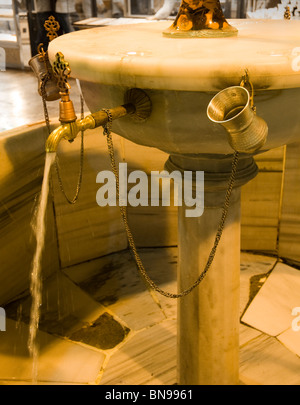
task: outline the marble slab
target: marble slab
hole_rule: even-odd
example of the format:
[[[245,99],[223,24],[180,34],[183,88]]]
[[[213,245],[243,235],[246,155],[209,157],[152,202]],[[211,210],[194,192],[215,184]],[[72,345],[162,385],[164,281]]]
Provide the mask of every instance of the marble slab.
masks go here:
[[[278,335],[277,338],[282,344],[292,352],[296,354],[300,357],[300,331],[299,329],[295,330],[291,328],[286,331]]]
[[[90,297],[68,278],[59,271],[46,279],[42,285],[42,296],[39,327],[42,331],[62,336],[68,336],[80,329],[91,324],[101,315],[105,312],[105,308]],[[27,296],[15,301],[5,307],[7,317],[24,322],[28,324],[30,319],[31,301],[31,296]]]
[[[240,347],[241,347],[247,344],[254,339],[258,337],[262,333],[257,330],[240,323],[239,328],[240,332],[239,333],[239,343]]]
[[[240,379],[248,385],[300,385],[300,358],[285,347],[275,338],[262,334],[240,349]]]
[[[177,247],[169,247],[167,248],[153,249],[149,248],[139,249],[140,256],[147,271],[156,282],[166,291],[173,292],[177,292]],[[134,265],[127,251],[110,255],[94,260],[64,269],[64,271],[72,280],[85,288],[85,282],[89,283],[88,279],[92,280],[99,275],[99,281],[101,273],[107,273],[107,278],[109,272],[120,267],[120,273],[127,268],[127,261],[129,261]],[[151,296],[159,306],[164,315],[169,319],[176,317],[177,313],[177,300],[173,299],[167,298],[157,292],[151,291]],[[112,302],[114,301],[113,296],[111,296]],[[119,294],[123,294],[122,289]],[[87,290],[92,287],[87,287]],[[126,291],[127,286],[124,291]]]
[[[102,377],[99,382],[100,385],[171,385],[176,383],[176,320],[166,320],[156,325],[141,331],[137,333],[129,340],[115,353],[110,357],[105,369]]]
[[[0,250],[1,263],[0,276],[0,305],[9,302],[29,287],[31,265],[35,251],[36,243],[31,226],[34,213],[37,208],[38,199],[41,189],[44,167],[44,144],[46,133],[44,126],[40,124],[32,124],[0,133],[0,151],[1,159],[0,182]],[[42,277],[46,277],[58,270],[59,264],[53,207],[49,197],[46,216],[46,226],[45,247],[42,258]]]
[[[266,279],[267,276],[274,266],[276,262],[276,258],[243,252],[241,252],[240,277],[240,315],[242,315],[247,307],[256,295]]]
[[[95,300],[100,303],[117,316],[126,326],[132,330],[139,330],[152,325],[165,319],[165,315],[161,309],[159,304],[153,297],[147,286],[140,276],[129,251],[123,251],[125,252],[113,254],[97,260],[97,266],[89,266],[85,278],[80,277],[81,281],[76,283]],[[72,278],[72,267],[66,270],[69,277]],[[78,267],[84,272],[84,264]],[[78,280],[78,270],[74,277]]]
[[[151,278],[160,288],[166,292],[177,293],[177,273],[178,251],[177,247],[169,247],[171,248],[155,249],[140,249],[139,252],[145,268]],[[173,299],[165,296],[156,291],[152,290],[152,294],[159,304],[167,319],[177,319],[177,311],[178,299]]]
[[[87,30],[82,30],[72,33],[68,37],[60,36],[49,44],[49,57],[52,63],[58,51],[62,52],[72,67],[73,76],[84,80],[130,87],[203,91],[212,91],[227,83],[231,78],[238,77],[246,67],[253,76],[252,80],[255,88],[261,89],[267,80],[262,81],[261,77],[270,77],[269,89],[294,88],[299,86],[299,78],[291,66],[292,60],[285,55],[293,55],[293,49],[299,45],[299,21],[294,21],[266,20],[251,20],[239,19],[231,22],[239,31],[238,38],[223,38],[219,41],[212,39],[186,41],[186,38],[178,38],[174,41],[161,35],[170,25],[169,21],[129,25],[94,28]],[[101,34],[106,37],[106,41],[97,41]],[[274,35],[279,32],[284,32],[284,35]],[[221,70],[215,67],[223,65]]]
[[[277,263],[258,293],[253,300],[241,319],[245,323],[271,336],[277,336],[291,327],[293,319],[292,312],[293,308],[299,307],[300,297],[299,293],[300,287],[300,271],[282,263]]]
[[[279,147],[257,155],[254,158],[259,170],[258,176],[242,187],[241,198],[241,246],[243,250],[250,250],[270,252],[276,252],[277,246],[277,239],[279,219],[280,201],[282,185],[282,178],[285,147]],[[256,237],[259,233],[259,238]]]
[[[283,172],[284,168],[284,162],[286,146],[282,146],[282,147],[275,148],[254,156],[255,161],[259,169],[259,171],[264,172]]]
[[[283,187],[283,195],[279,235],[279,255],[295,262],[300,262],[300,206],[299,202],[300,188],[300,164],[299,160],[300,148],[300,143],[298,142],[287,146],[286,151],[285,173]]]
[[[44,332],[38,331],[38,339],[40,347],[38,365],[38,382],[78,383],[94,383],[96,380],[105,359],[105,355],[99,351],[91,350],[87,348],[60,338],[55,337]],[[1,334],[0,347],[0,362],[1,366],[0,371],[0,379],[7,381],[26,381],[29,385],[32,380],[32,360],[29,356],[27,347],[28,331],[28,326],[8,319],[6,332]]]
[[[277,239],[279,219],[280,203],[282,179],[282,172],[272,172],[260,171],[255,179],[246,184],[242,189],[241,212],[242,235],[241,242],[242,249],[247,250],[275,252],[277,247]],[[256,235],[260,235],[259,239]]]

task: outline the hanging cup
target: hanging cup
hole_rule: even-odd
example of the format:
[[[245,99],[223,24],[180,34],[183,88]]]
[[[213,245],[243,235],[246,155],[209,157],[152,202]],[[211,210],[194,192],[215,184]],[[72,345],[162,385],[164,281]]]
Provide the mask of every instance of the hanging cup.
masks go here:
[[[207,113],[208,117],[212,122],[217,123],[224,127],[228,134],[229,145],[236,151],[243,153],[253,153],[261,148],[265,144],[268,133],[268,127],[266,123],[262,118],[258,117],[250,105],[250,94],[246,88],[239,86],[233,86],[223,90],[213,97],[207,108]]]
[[[38,92],[41,97],[42,95],[42,88],[41,90],[43,80],[49,72],[49,78],[45,84],[45,97],[46,101],[51,101],[56,100],[60,98],[59,89],[57,85],[56,81],[53,76],[51,64],[50,63],[47,54],[42,55],[38,54],[30,59],[28,63],[31,68],[35,74],[38,80]]]

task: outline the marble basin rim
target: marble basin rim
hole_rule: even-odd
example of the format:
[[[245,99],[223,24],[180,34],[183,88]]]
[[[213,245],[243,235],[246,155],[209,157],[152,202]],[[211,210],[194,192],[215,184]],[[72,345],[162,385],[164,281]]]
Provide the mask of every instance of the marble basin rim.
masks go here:
[[[113,128],[114,132],[138,144],[157,148],[172,155],[186,155],[191,157],[217,155],[229,155],[234,152],[228,143],[225,129],[209,120],[206,113],[208,104],[215,94],[227,87],[239,85],[246,68],[255,90],[254,100],[258,115],[267,122],[269,129],[268,140],[260,152],[298,141],[300,132],[300,20],[260,20],[245,19],[228,21],[239,30],[238,36],[230,38],[164,38],[161,32],[170,25],[169,21],[95,28],[75,32],[61,36],[51,42],[49,46],[50,62],[54,61],[56,52],[62,52],[69,63],[72,71],[71,76],[80,80],[81,86],[86,103],[92,113],[103,108],[110,108],[123,104],[126,91],[131,88],[140,88],[146,92],[152,101],[152,113],[145,123],[136,122],[127,117],[114,121]]]

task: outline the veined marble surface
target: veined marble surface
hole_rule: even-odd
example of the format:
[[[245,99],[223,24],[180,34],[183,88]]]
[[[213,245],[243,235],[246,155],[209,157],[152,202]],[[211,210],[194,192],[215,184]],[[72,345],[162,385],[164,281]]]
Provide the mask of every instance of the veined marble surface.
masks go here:
[[[146,122],[133,122],[130,117],[125,117],[113,123],[114,132],[136,143],[157,148],[169,154],[209,154],[228,155],[234,153],[228,141],[225,129],[207,118],[207,107],[216,91],[240,84],[247,70],[255,91],[254,103],[257,108],[257,115],[264,119],[268,126],[269,132],[266,143],[261,150],[265,151],[294,142],[299,138],[300,120],[297,107],[300,94],[300,21],[258,20],[243,19],[230,22],[240,30],[238,36],[230,38],[164,38],[162,32],[171,23],[167,22],[102,27],[79,31],[61,36],[52,41],[49,47],[49,56],[52,63],[57,52],[61,52],[71,68],[71,75],[81,81],[83,94],[87,105],[92,112],[105,108],[112,108],[124,103],[124,96],[127,90],[136,87],[145,90],[152,103],[152,112]]]
[[[71,267],[45,280],[41,323],[38,335],[41,349],[38,367],[38,384],[61,384],[140,385],[166,385],[176,383],[176,318],[177,300],[166,298],[148,289],[139,277],[129,253],[126,251],[117,253]],[[240,379],[243,384],[268,385],[299,385],[300,359],[294,349],[300,332],[293,332],[294,336],[280,335],[277,339],[248,326],[240,324]],[[0,385],[31,384],[31,369],[32,363],[26,346],[28,334],[28,319],[30,307],[27,296],[7,306],[7,331],[0,337]],[[169,291],[176,290],[176,276],[177,248],[156,249],[140,249],[141,256],[151,277],[160,284],[163,289]],[[244,310],[246,304],[255,292],[251,286],[253,277],[261,276],[271,271],[274,265],[274,258],[242,253],[241,260],[241,281],[244,286],[241,290],[240,313]],[[98,345],[104,334],[115,345],[108,348]],[[127,330],[127,334],[115,341],[121,327]],[[97,329],[97,323],[102,319],[101,329]],[[97,332],[97,340],[91,340]]]
[[[299,294],[300,282],[300,271],[292,267],[282,263],[277,263],[274,269],[265,282],[263,286],[246,311],[242,318],[243,322],[271,336],[277,336],[292,328],[292,322],[295,317],[292,314],[293,309],[300,306],[300,298]],[[294,334],[299,333],[295,331]]]
[[[62,52],[72,68],[72,75],[78,79],[112,85],[169,90],[208,91],[219,89],[222,83],[236,82],[247,68],[250,73],[254,86],[259,89],[276,89],[300,87],[300,72],[294,69],[299,65],[296,58],[299,53],[300,33],[300,21],[274,20],[254,20],[242,19],[229,21],[238,31],[238,36],[231,38],[182,38],[164,38],[162,32],[170,25],[170,21],[108,27],[103,27],[80,31],[61,36],[51,42],[49,48],[49,55],[52,63],[57,52]]]

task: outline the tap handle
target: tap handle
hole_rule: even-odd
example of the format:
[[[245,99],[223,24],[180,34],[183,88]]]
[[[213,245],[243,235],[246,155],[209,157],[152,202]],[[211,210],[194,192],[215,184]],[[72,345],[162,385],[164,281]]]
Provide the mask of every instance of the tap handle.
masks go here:
[[[69,97],[69,91],[71,87],[68,81],[71,71],[69,64],[64,58],[64,55],[60,52],[56,53],[56,58],[52,65],[53,73],[57,81],[57,85],[60,90],[61,101],[59,106],[60,112],[59,120],[64,123],[68,123],[76,121],[77,118],[75,112],[73,104]]]
[[[58,86],[61,92],[64,93],[69,93],[69,91],[71,87],[68,81],[71,71],[69,64],[66,60],[65,62],[64,55],[60,52],[56,53],[56,58],[54,62],[52,67],[54,75],[57,81]]]

